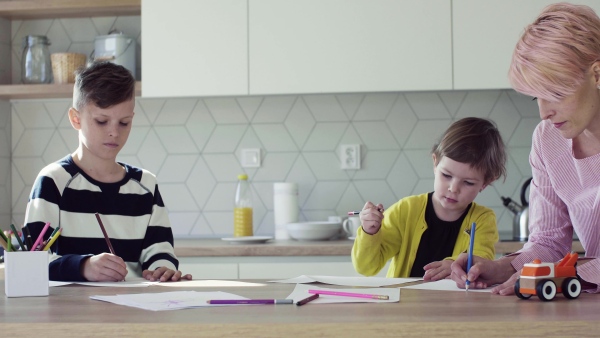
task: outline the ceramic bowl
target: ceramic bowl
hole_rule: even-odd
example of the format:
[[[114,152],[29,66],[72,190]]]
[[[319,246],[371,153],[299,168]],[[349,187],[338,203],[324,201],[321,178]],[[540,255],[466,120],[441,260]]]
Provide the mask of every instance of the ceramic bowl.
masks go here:
[[[315,241],[318,240],[329,240],[339,235],[342,228],[342,224],[338,222],[331,222],[323,221],[321,222],[308,222],[290,223],[286,225],[286,229],[290,237],[297,240]]]

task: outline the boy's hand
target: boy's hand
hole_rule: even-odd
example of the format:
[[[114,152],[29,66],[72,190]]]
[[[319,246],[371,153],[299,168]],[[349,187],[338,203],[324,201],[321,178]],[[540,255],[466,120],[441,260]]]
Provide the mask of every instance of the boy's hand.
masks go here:
[[[384,209],[382,204],[375,205],[368,200],[360,213],[360,218],[363,230],[365,232],[372,235],[378,232],[381,226],[381,220],[384,218],[383,213]]]
[[[432,262],[424,266],[425,273],[423,279],[426,281],[435,281],[447,278],[449,277],[452,271],[451,266],[454,261],[452,260],[444,260]]]
[[[182,275],[181,271],[176,271],[169,269],[165,267],[161,267],[153,271],[151,270],[145,270],[142,272],[143,278],[144,278],[150,281],[157,281],[164,282],[171,281],[188,280],[192,280],[192,275],[190,274]]]
[[[128,272],[125,263],[121,257],[106,253],[88,257],[82,264],[82,275],[86,280],[96,282],[114,282],[123,281]]]

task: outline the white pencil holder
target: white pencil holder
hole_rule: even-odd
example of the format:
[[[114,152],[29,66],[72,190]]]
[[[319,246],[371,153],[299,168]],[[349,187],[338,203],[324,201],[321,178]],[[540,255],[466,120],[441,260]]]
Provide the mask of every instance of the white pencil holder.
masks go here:
[[[4,252],[5,268],[5,293],[7,297],[20,297],[45,296],[49,296],[49,271],[48,273],[49,256],[48,251],[14,251],[14,252]]]

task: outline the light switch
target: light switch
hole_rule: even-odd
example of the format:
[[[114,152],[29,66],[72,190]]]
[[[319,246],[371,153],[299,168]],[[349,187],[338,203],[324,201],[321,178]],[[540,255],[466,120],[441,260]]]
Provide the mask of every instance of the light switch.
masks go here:
[[[242,149],[241,152],[241,164],[242,168],[256,168],[261,166],[261,149],[259,148],[252,148],[250,149]]]

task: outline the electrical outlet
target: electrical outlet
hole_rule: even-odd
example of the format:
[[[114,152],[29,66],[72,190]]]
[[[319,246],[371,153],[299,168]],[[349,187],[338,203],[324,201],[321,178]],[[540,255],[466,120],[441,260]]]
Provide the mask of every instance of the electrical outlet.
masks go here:
[[[356,170],[360,169],[360,164],[361,160],[360,155],[360,144],[354,144],[352,145],[341,145],[340,150],[341,168],[346,170],[350,169],[352,170]]]
[[[241,164],[242,168],[257,168],[261,166],[261,149],[259,148],[254,148],[252,149],[242,149],[241,152]]]

